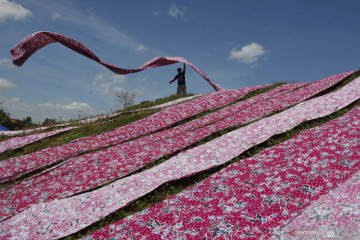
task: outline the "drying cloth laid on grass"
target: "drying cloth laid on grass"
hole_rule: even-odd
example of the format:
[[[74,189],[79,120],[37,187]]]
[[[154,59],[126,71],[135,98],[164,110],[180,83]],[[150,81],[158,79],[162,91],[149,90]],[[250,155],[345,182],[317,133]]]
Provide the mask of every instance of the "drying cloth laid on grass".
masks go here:
[[[75,126],[74,127],[70,127],[56,130],[48,132],[43,133],[39,133],[26,136],[12,138],[4,141],[0,142],[0,154],[1,154],[5,151],[11,149],[16,149],[35,142],[48,137],[51,136],[74,129],[79,127]]]
[[[333,230],[342,232],[342,236],[346,235],[345,229],[359,234],[360,198],[360,178],[351,178],[351,182],[341,183],[345,181],[360,168],[360,144],[358,140],[360,136],[360,107],[357,108],[330,122],[308,130],[304,130],[294,137],[284,142],[269,148],[254,156],[232,164],[201,182],[149,208],[113,223],[89,235],[85,239],[213,239],[264,239],[293,219],[291,223],[282,230],[284,239],[305,239],[305,235],[298,235],[296,231],[323,232]],[[338,187],[332,194],[327,194],[329,190]],[[295,237],[289,234],[285,236],[285,232],[295,234]],[[320,235],[318,239],[328,239]],[[324,229],[318,228],[324,225]]]
[[[180,150],[204,138],[217,131],[230,127],[245,123],[249,121],[271,112],[271,107],[281,99],[288,92],[307,83],[298,83],[293,84],[283,85],[249,99],[234,104],[207,115],[176,127],[128,142],[123,143],[116,146],[70,159],[63,163],[20,182],[0,190],[0,221],[24,210],[34,204],[55,199],[61,199],[72,195],[101,185],[135,171],[149,162],[154,161],[164,156]],[[294,91],[292,103],[298,102],[309,95],[298,95]],[[253,110],[259,108],[258,112]]]
[[[65,126],[70,124],[68,123],[64,124],[60,124],[48,126],[35,128],[23,130],[7,131],[0,131],[0,135],[9,136],[23,135],[30,134],[35,132],[39,132],[50,128],[56,127],[60,127]]]
[[[157,131],[202,112],[218,108],[228,104],[240,98],[246,94],[257,89],[263,88],[263,86],[253,86],[249,87],[221,92],[214,92],[187,102],[172,106],[149,116],[132,123],[108,132],[92,136],[77,139],[67,144],[49,148],[26,155],[5,160],[0,162],[0,183],[17,178],[27,173],[49,165],[61,160],[72,157],[83,152],[90,151],[111,146],[145,134]]]
[[[0,234],[5,237],[34,238],[57,238],[69,235],[87,226],[112,213],[156,188],[166,182],[184,177],[225,163],[237,156],[254,145],[263,142],[272,136],[286,131],[305,121],[325,116],[352,103],[360,98],[360,77],[336,91],[301,103],[285,111],[241,128],[200,146],[180,153],[167,161],[153,168],[120,180],[94,191],[55,201],[37,204],[11,218],[0,223]]]
[[[333,239],[350,240],[359,239],[360,233],[359,223],[360,215],[360,171],[359,171],[333,191],[321,197],[310,205],[306,210],[287,225],[274,233],[272,239],[280,239],[284,240],[289,238],[293,240],[299,239],[303,240],[318,239]],[[359,140],[359,134],[358,129],[356,129],[357,137]],[[359,114],[354,121],[359,121]],[[349,155],[349,150],[345,152]],[[351,144],[356,143],[353,140]]]
[[[57,33],[42,31],[44,32],[36,32],[26,37],[17,44],[11,51],[13,59],[13,63],[18,66],[23,65],[26,60],[39,49],[49,44],[53,43],[58,42],[67,47],[78,53],[91,59],[101,64],[113,72],[117,74],[126,74],[139,72],[145,69],[173,64],[178,62],[182,62],[187,64],[190,66],[200,75],[217,91],[224,90],[221,86],[211,81],[201,70],[191,63],[185,59],[181,57],[158,57],[150,60],[140,67],[136,69],[126,69],[118,67],[102,61],[92,52],[79,42],[73,39]]]
[[[132,138],[138,137],[144,134],[154,132],[201,112],[214,109],[225,105],[239,98],[249,92],[264,87],[264,85],[235,90],[230,90],[218,93],[212,93],[178,105],[173,106],[136,122],[103,134],[78,139],[68,144],[46,149],[41,151],[10,159],[0,162],[0,172],[4,176],[0,180],[0,182],[8,181],[21,176],[27,173],[64,159],[72,157],[82,152],[91,151],[101,148],[121,143]],[[350,75],[353,71],[332,76],[317,81],[311,84],[317,90],[312,93],[317,93],[338,82],[344,78]],[[281,109],[281,102],[279,106]]]

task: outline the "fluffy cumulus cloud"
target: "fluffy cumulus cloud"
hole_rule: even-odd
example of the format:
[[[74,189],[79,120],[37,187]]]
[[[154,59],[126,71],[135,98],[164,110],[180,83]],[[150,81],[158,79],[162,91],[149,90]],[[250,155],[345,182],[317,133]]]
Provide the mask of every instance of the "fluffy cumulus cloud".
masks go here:
[[[110,94],[115,91],[123,91],[123,89],[118,85],[121,85],[126,83],[126,76],[122,75],[99,74],[98,74],[94,77],[94,80],[92,85],[97,88],[101,90],[101,94],[106,95]]]
[[[264,49],[264,47],[257,43],[253,42],[253,43],[243,46],[239,51],[235,48],[232,49],[228,58],[228,61],[233,60],[240,62],[238,63],[243,63],[250,64],[253,66],[257,66],[258,61],[260,57],[268,53],[268,51]]]
[[[8,89],[16,87],[17,86],[10,81],[4,78],[0,78],[0,90],[3,89]]]
[[[23,20],[27,17],[32,15],[32,14],[30,10],[25,8],[19,4],[18,3],[5,0],[0,0],[0,23],[3,22],[4,22],[8,19],[17,20]]]
[[[169,9],[168,14],[169,15],[172,17],[177,18],[181,17],[183,18],[185,14],[186,9],[185,6],[180,7],[176,5],[172,5]]]

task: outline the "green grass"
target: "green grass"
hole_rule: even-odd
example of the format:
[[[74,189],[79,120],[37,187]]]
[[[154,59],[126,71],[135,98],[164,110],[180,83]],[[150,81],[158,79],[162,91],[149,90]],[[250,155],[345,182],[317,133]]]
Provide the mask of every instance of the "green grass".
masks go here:
[[[123,110],[126,111],[130,111],[139,109],[152,107],[158,105],[172,101],[182,98],[187,97],[193,96],[195,94],[190,93],[189,94],[181,95],[171,95],[167,97],[161,98],[151,101],[143,101],[136,105],[131,106]]]

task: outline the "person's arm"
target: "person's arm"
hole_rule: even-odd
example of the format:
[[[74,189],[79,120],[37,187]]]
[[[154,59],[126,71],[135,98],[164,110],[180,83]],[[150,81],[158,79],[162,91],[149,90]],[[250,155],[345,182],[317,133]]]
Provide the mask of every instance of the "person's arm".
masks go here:
[[[184,62],[183,72],[185,73],[186,68],[186,64]]]
[[[176,76],[174,79],[169,82],[169,84],[170,84],[176,80]]]

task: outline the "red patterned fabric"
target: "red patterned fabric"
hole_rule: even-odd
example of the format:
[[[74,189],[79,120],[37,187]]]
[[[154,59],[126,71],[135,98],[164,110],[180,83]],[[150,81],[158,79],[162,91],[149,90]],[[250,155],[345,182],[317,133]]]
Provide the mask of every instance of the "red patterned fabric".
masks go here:
[[[85,227],[116,211],[166,182],[182,178],[201,171],[226,163],[247,149],[251,148],[254,144],[258,144],[275,135],[293,128],[304,121],[326,116],[331,113],[352,103],[360,98],[360,77],[335,92],[303,102],[285,111],[263,119],[231,132],[200,146],[181,152],[163,163],[147,170],[116,181],[99,189],[67,198],[37,204],[18,214],[0,223],[0,236],[7,238],[28,238],[43,239],[64,237]],[[276,166],[277,171],[285,169],[281,166]],[[246,215],[252,220],[253,216]],[[275,178],[274,184],[278,183]]]
[[[0,182],[5,182],[19,177],[27,173],[65,159],[87,151],[92,151],[118,144],[137,137],[160,130],[180,121],[195,115],[204,111],[215,109],[230,103],[240,98],[246,94],[257,89],[265,86],[252,86],[244,88],[226,91],[214,92],[200,97],[184,103],[169,107],[161,111],[132,123],[118,128],[114,130],[100,134],[78,139],[66,144],[49,148],[22,156],[0,161]]]
[[[360,137],[360,106],[342,117],[315,128],[303,131],[293,138],[287,141],[265,150],[257,155],[240,161],[231,165],[203,181],[147,209],[111,224],[85,237],[86,240],[115,239],[164,239],[208,239],[265,239],[273,234],[280,235],[281,239],[332,239],[336,235],[341,239],[359,239],[357,238],[345,238],[344,236],[360,236],[353,233],[359,232],[358,222],[360,193],[355,191],[359,189],[352,189],[342,184],[360,169],[360,145],[358,141]],[[342,216],[330,216],[334,210],[332,201],[320,206],[312,206],[312,215],[307,214],[311,221],[305,225],[303,221],[298,221],[296,217],[306,209],[310,204],[337,187],[344,187],[342,203],[336,207],[347,212]],[[278,230],[295,218],[295,224],[283,231]],[[347,218],[348,222],[352,223],[351,227],[335,220]],[[326,228],[315,228],[315,224],[320,225],[320,222],[326,222]],[[335,235],[327,236],[319,233],[332,231]],[[334,201],[339,197],[333,194],[330,198]],[[343,230],[344,226],[347,231],[351,231],[352,235]],[[343,232],[340,237],[337,232]]]
[[[137,69],[127,69],[118,67],[108,63],[102,61],[92,52],[81,43],[73,39],[57,33],[49,32],[37,32],[30,35],[25,38],[18,43],[11,51],[13,58],[13,63],[18,66],[23,65],[26,60],[39,49],[49,44],[53,43],[58,42],[78,53],[95,61],[101,64],[113,72],[117,74],[125,74],[134,73],[150,68],[163,66],[173,64],[178,62],[182,62],[187,64],[190,66],[199,74],[217,91],[224,90],[221,86],[211,81],[201,70],[191,63],[185,59],[181,57],[157,57],[150,60]]]
[[[123,143],[107,149],[73,158],[62,164],[9,187],[0,191],[0,221],[24,210],[34,204],[40,202],[63,198],[91,189],[128,174],[142,167],[149,162],[154,161],[166,155],[171,154],[199,141],[213,133],[223,129],[243,124],[271,112],[271,107],[277,100],[282,98],[287,92],[305,84],[303,83],[297,83],[282,86],[247,100],[234,104],[210,114],[173,128],[166,130],[132,141]],[[250,105],[253,110],[258,109],[254,114],[249,113]],[[300,95],[294,95],[300,97],[292,100],[292,102],[302,99]],[[288,104],[292,104],[289,100]]]
[[[64,132],[74,129],[79,127],[77,126],[73,127],[70,127],[56,130],[48,132],[42,133],[38,133],[26,136],[12,138],[4,141],[0,142],[0,154],[1,154],[7,150],[12,149],[16,149],[35,142],[48,137]]]

